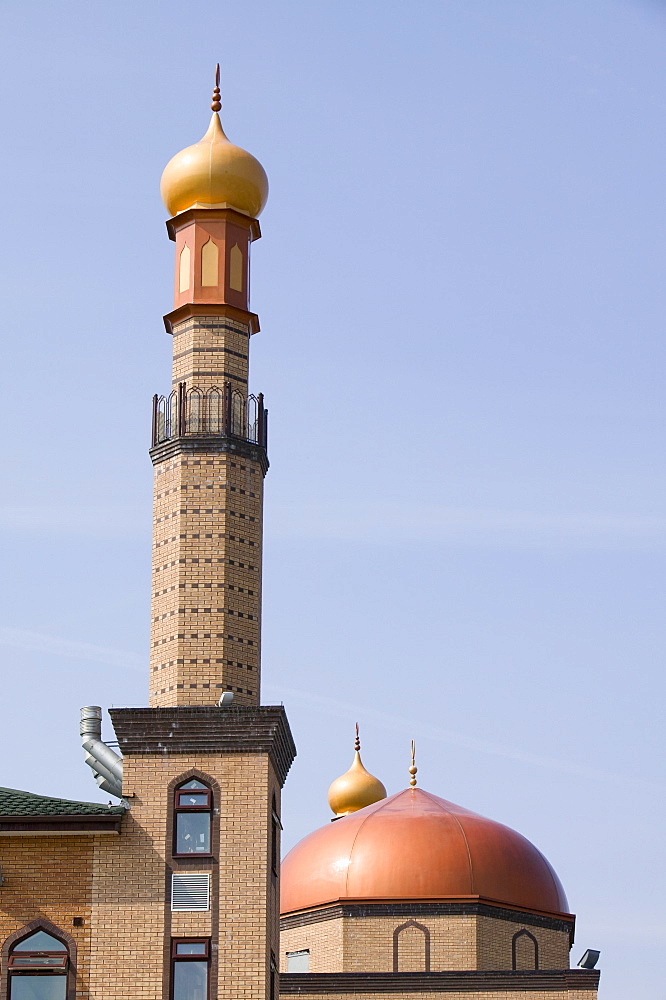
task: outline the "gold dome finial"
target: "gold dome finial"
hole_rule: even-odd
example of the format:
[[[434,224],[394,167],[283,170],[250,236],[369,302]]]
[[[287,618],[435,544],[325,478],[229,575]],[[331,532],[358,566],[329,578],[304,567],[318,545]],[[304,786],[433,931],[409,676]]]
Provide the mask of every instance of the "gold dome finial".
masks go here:
[[[386,790],[382,782],[367,771],[362,763],[360,755],[360,745],[359,728],[357,722],[356,727],[354,758],[350,770],[333,781],[328,791],[328,799],[330,807],[338,818],[359,810],[386,797]]]
[[[215,85],[212,96],[211,110],[216,113],[221,110],[220,89],[220,66],[218,62],[216,65],[215,78]]]
[[[162,197],[168,211],[174,216],[191,208],[220,209],[229,208],[256,219],[262,211],[268,197],[268,181],[264,169],[254,156],[230,142],[223,130],[218,112],[221,108],[220,89],[220,69],[217,63],[211,107],[213,112],[207,131],[200,141],[178,152],[169,162],[163,172],[160,187]]]
[[[414,788],[417,784],[416,776],[418,769],[415,764],[415,742],[413,739],[411,742],[411,765],[408,770],[410,775],[411,775],[409,785]]]

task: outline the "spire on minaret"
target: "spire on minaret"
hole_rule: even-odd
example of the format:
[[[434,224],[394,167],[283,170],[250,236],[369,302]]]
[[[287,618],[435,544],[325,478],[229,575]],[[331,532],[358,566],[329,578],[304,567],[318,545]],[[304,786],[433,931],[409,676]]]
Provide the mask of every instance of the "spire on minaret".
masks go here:
[[[221,110],[220,89],[220,66],[218,62],[216,65],[215,78],[215,85],[212,97],[211,110],[216,113]]]

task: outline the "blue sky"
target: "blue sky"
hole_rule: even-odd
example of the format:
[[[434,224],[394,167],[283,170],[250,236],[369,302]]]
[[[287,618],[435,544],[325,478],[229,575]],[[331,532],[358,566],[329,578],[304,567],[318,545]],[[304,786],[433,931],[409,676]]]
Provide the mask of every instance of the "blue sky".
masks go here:
[[[223,121],[230,137],[262,159],[272,190],[253,252],[253,305],[263,325],[252,346],[252,389],[265,392],[271,416],[271,467],[267,480],[264,612],[264,702],[285,702],[300,752],[283,795],[286,847],[327,820],[326,787],[351,761],[354,722],[360,722],[364,760],[393,793],[406,784],[410,739],[415,738],[422,787],[521,830],[557,869],[578,919],[574,963],[587,947],[601,948],[602,1000],[654,994],[654,955],[666,930],[656,882],[663,871],[664,421],[666,6],[646,0],[444,0],[437,2],[175,4],[8,3],[0,8],[3,159],[4,487],[0,515],[4,559],[0,641],[5,668],[0,716],[1,784],[76,798],[96,797],[76,739],[80,704],[145,705],[148,656],[151,468],[147,454],[151,397],[169,384],[171,347],[160,318],[171,307],[172,253],[159,194],[159,175],[172,154],[204,133],[215,61],[222,62]]]

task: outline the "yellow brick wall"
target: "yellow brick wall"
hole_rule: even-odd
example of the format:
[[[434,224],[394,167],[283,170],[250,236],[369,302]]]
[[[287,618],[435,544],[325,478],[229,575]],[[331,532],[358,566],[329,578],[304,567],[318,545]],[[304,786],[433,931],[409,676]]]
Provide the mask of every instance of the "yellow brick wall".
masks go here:
[[[30,837],[0,837],[0,864],[6,880],[0,890],[0,942],[36,918],[44,918],[76,939],[78,950],[77,997],[87,1000],[167,1000],[170,938],[185,936],[213,937],[213,968],[218,1000],[268,1000],[271,952],[279,956],[278,918],[279,884],[271,869],[271,802],[274,793],[278,816],[280,808],[280,787],[267,756],[262,754],[162,755],[124,758],[124,790],[132,805],[119,835]],[[168,817],[175,781],[195,768],[214,785],[214,806],[220,834],[211,858],[171,859],[172,827]],[[211,872],[211,910],[207,912],[170,912],[170,871]],[[84,927],[73,927],[73,917],[84,917]]]
[[[569,937],[567,932],[483,916],[442,914],[431,916],[416,915],[412,918],[429,932],[430,971],[512,970],[512,939],[514,934],[524,928],[537,939],[540,969],[563,970],[569,967]],[[330,919],[283,930],[281,940],[281,966],[286,972],[286,952],[310,949],[310,972],[394,972],[394,932],[409,921],[409,917],[382,916],[374,917],[338,916]],[[425,933],[409,925],[398,934],[398,971],[425,971]]]
[[[286,953],[308,949],[310,953],[310,973],[344,972],[343,919],[335,919],[282,931],[280,938],[280,971],[287,971]]]
[[[45,919],[75,940],[78,956],[77,995],[86,996],[91,930],[91,889],[93,852],[104,848],[109,841],[119,839],[111,835],[86,837],[68,836],[0,837],[0,867],[4,880],[0,890],[0,946],[11,935],[37,919]],[[84,919],[83,927],[73,927],[74,917]]]
[[[175,325],[173,331],[173,386],[185,381],[188,388],[195,386],[201,389],[207,389],[216,386],[220,389],[225,382],[229,382],[246,396],[248,384],[248,358],[250,333],[248,325],[224,316],[214,317],[200,316]]]
[[[218,936],[216,955],[218,1000],[267,1000],[270,951],[278,953],[277,924],[277,881],[270,874],[270,800],[274,790],[279,808],[279,787],[266,756],[235,754],[125,758],[124,788],[132,807],[121,837],[96,857],[92,882],[92,967],[90,977],[90,1000],[107,1000],[111,997],[130,997],[134,1000],[155,1000],[167,995],[164,973],[165,939],[182,936]],[[212,873],[210,913],[172,913],[170,909],[170,854],[172,830],[168,823],[169,783],[196,767],[219,785],[218,802],[221,837],[216,859],[204,858],[173,862],[173,869]]]
[[[223,690],[232,689],[236,705],[257,705],[260,700],[260,663],[263,479],[260,463],[233,454],[181,454],[155,465],[150,686],[150,706],[215,705]]]
[[[345,971],[393,971],[394,932],[410,920],[408,916],[373,917],[345,917]],[[414,920],[430,932],[430,971],[466,970],[475,968],[476,941],[475,918],[469,916],[447,915],[427,916],[413,916]],[[398,938],[399,971],[425,971],[423,960],[425,945],[425,934],[410,927],[399,931]],[[417,951],[420,956],[420,965],[416,969]]]
[[[528,923],[523,924],[481,916],[478,920],[478,941],[477,968],[487,970],[510,969],[512,965],[512,941],[514,934],[524,928],[536,939],[538,946],[538,968],[548,970],[569,968],[569,932],[533,926]],[[518,952],[519,958],[522,950]]]

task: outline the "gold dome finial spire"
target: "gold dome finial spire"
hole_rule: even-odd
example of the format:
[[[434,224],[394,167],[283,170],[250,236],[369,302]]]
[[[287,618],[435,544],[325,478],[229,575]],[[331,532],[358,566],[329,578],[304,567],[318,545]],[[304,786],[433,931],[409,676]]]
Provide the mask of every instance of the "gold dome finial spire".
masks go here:
[[[359,810],[386,797],[386,790],[382,782],[367,771],[361,762],[359,727],[357,722],[355,727],[354,758],[350,769],[332,782],[328,792],[328,799],[330,807],[338,818]]]
[[[415,764],[415,742],[413,739],[411,742],[411,765],[408,770],[410,775],[411,775],[409,785],[414,788],[417,784],[416,776],[418,769]]]
[[[218,62],[215,71],[215,85],[212,96],[211,108],[213,112],[207,131],[200,141],[183,149],[170,160],[163,172],[160,187],[163,200],[168,211],[174,216],[191,208],[220,209],[231,209],[255,219],[259,216],[266,202],[268,194],[268,180],[261,164],[248,152],[230,142],[223,129],[218,112],[221,108],[220,87],[220,67]]]
[[[215,78],[215,85],[212,96],[211,110],[218,113],[221,109],[220,90],[220,66],[218,62],[216,65]]]

